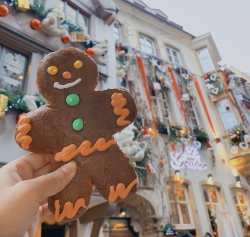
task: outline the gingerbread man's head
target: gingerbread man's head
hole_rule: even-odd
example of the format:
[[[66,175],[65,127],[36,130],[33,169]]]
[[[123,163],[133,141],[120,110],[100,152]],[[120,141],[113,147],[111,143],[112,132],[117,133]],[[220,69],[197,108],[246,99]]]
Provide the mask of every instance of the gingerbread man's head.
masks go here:
[[[86,95],[94,91],[97,85],[98,81],[98,69],[96,63],[86,54],[82,51],[78,49],[74,48],[67,48],[69,49],[62,50],[55,52],[49,54],[42,60],[37,72],[37,84],[40,92],[43,96],[49,103],[54,102],[58,102],[60,98],[65,99],[66,96],[71,93],[76,93],[80,95]]]

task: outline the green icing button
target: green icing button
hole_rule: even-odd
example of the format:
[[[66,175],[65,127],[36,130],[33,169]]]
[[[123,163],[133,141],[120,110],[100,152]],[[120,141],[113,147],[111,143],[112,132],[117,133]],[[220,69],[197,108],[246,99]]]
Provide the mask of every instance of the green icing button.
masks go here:
[[[73,94],[69,94],[66,98],[66,103],[70,106],[74,106],[78,104],[80,99],[79,95],[75,94],[77,93],[71,93]]]
[[[74,130],[79,131],[83,129],[84,125],[84,123],[82,119],[80,118],[76,119],[73,121],[73,122],[72,126]]]

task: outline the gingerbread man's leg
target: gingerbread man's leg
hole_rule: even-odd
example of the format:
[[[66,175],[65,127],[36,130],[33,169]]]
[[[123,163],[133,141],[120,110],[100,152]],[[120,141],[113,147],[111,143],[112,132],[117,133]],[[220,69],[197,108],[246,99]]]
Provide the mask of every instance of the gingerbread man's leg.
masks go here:
[[[75,219],[81,216],[86,210],[89,204],[91,195],[93,190],[93,186],[91,178],[88,175],[85,169],[84,165],[81,165],[77,158],[82,159],[82,155],[77,155],[74,159],[77,164],[77,171],[75,176],[72,180],[62,191],[48,199],[49,209],[53,212],[54,218],[57,222],[64,222]],[[57,162],[54,160],[52,164],[51,172],[59,168],[66,163],[62,162]]]
[[[88,168],[89,174],[91,176],[94,185],[103,197],[110,202],[118,202],[128,197],[136,192],[138,180],[137,179],[137,175],[134,169],[130,163],[128,158],[123,154],[118,146],[114,144],[106,151],[92,157],[92,164],[90,168]]]

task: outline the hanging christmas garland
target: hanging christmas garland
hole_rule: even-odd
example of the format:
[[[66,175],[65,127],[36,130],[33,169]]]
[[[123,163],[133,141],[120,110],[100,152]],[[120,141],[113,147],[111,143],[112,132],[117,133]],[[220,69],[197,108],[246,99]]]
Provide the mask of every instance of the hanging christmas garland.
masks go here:
[[[24,99],[25,94],[21,91],[14,91],[4,90],[0,90],[0,94],[2,94],[8,97],[8,102],[7,106],[5,110],[7,111],[9,110],[13,110],[19,113],[20,114],[29,112],[29,110],[27,105],[25,102],[25,97]],[[35,105],[36,103],[37,108],[41,106],[46,103],[39,94],[36,94],[37,100],[35,100]]]
[[[5,0],[4,2],[6,5],[11,7],[17,12],[25,11],[28,12],[37,17],[42,21],[45,17],[55,9],[53,8],[51,8],[47,10],[46,11],[43,5],[43,1],[41,0],[34,0],[32,4],[28,4],[27,8],[25,10],[20,8],[18,2],[18,0]],[[69,33],[74,32],[84,32],[83,28],[79,25],[72,24],[70,21],[66,20],[61,24],[63,25],[67,25],[67,29]]]

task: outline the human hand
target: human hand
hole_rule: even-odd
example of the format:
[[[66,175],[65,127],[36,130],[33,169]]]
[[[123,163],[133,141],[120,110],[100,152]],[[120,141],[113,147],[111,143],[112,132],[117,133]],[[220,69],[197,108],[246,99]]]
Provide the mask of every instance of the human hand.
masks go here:
[[[62,190],[72,179],[75,175],[77,167],[74,161],[69,162],[56,171],[49,173],[51,163],[52,155],[46,154],[29,153],[29,154],[7,164],[0,169],[0,237],[34,237],[40,220],[44,216],[51,214],[48,208],[47,199],[50,196],[54,195]]]

